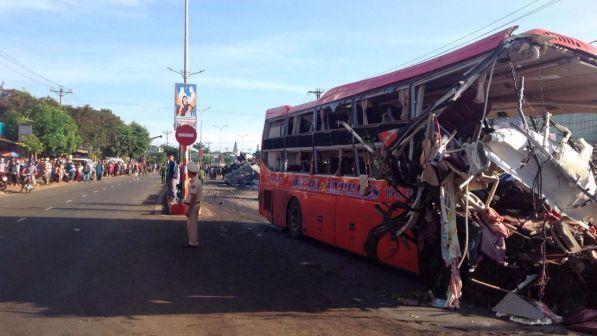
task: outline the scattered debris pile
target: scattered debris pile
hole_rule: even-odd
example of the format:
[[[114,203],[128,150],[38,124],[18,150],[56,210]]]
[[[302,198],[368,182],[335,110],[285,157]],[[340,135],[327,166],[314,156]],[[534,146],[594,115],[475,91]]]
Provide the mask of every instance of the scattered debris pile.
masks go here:
[[[251,165],[248,161],[244,161],[239,168],[225,175],[225,181],[228,185],[235,186],[248,186],[257,184],[259,173],[259,167],[257,164]]]
[[[406,128],[390,130],[378,134],[382,142],[376,144],[360,138],[346,123],[342,123],[375,157],[385,179],[400,193],[398,186],[407,186],[412,192],[399,201],[379,209],[384,219],[380,226],[398,241],[406,230],[416,230],[426,275],[435,296],[444,307],[458,307],[463,291],[492,305],[504,297],[493,309],[500,314],[514,316],[512,320],[532,324],[558,323],[562,319],[553,312],[564,315],[575,313],[583,306],[596,306],[595,289],[597,277],[597,206],[592,146],[582,139],[575,139],[567,128],[554,122],[550,117],[555,114],[597,111],[597,62],[593,53],[563,48],[552,43],[553,36],[528,33],[505,38],[498,48],[456,77],[431,101],[425,96],[415,120]]]

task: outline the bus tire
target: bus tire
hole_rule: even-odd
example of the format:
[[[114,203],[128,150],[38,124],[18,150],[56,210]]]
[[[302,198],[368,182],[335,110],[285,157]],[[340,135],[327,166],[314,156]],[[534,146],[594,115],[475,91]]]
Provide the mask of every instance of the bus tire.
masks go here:
[[[288,207],[287,214],[287,228],[289,237],[296,239],[302,239],[302,214],[299,202],[295,197],[290,202]]]

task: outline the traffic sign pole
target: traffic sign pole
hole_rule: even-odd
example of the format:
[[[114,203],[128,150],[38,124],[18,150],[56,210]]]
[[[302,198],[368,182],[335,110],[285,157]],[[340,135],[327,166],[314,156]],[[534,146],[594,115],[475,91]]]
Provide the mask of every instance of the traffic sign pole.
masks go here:
[[[196,141],[197,137],[197,133],[194,127],[187,125],[182,125],[177,127],[175,133],[175,137],[180,145],[181,152],[184,153],[181,157],[180,173],[181,191],[181,196],[183,199],[186,198],[187,186],[187,172],[188,156],[184,155],[188,152],[188,146],[192,145]]]

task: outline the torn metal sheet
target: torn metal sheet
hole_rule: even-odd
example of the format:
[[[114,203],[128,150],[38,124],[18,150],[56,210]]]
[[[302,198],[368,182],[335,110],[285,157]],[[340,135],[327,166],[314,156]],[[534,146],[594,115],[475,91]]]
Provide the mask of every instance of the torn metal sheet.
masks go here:
[[[532,150],[533,147],[525,134],[520,130],[514,127],[506,127],[497,130],[487,136],[484,142],[487,156],[490,160],[520,182],[546,199],[547,204],[573,219],[584,222],[594,221],[597,211],[597,205],[588,194],[576,186],[580,186],[595,198],[596,183],[587,160],[567,144],[563,144],[563,154],[559,165],[550,160],[546,154],[539,150]],[[553,156],[558,151],[559,145],[549,139],[544,150]],[[527,134],[538,142],[543,142],[543,136],[536,132],[529,130]],[[539,187],[539,177],[542,183]],[[571,178],[577,181],[572,183]]]

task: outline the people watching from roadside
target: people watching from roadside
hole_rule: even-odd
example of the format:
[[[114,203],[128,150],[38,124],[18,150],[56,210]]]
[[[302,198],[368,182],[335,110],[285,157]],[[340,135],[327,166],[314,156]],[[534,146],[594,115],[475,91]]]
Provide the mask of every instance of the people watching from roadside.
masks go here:
[[[169,202],[173,201],[176,197],[176,186],[178,182],[179,173],[178,164],[174,160],[174,155],[169,153],[168,158],[167,169],[166,173],[167,193],[168,200]]]
[[[98,160],[95,167],[96,180],[100,182],[102,178],[104,173],[104,163],[100,160]]]
[[[91,183],[91,167],[89,163],[87,161],[82,168],[83,180],[85,182]]]
[[[99,160],[95,161],[79,160],[74,160],[63,158],[42,158],[35,160],[25,160],[21,158],[9,158],[11,159],[0,158],[0,176],[4,175],[8,178],[7,185],[18,186],[23,186],[26,179],[33,187],[39,182],[43,184],[67,182],[84,182],[101,181],[103,177],[109,177],[126,175],[132,176],[134,180],[139,180],[141,176],[147,175],[152,172],[159,172],[161,168],[167,169],[167,164],[161,164],[150,162],[146,162],[143,157],[139,161],[133,160],[128,162],[109,160]],[[179,178],[177,173],[175,181]]]
[[[8,169],[8,165],[5,161],[4,158],[0,158],[0,177],[6,175]]]
[[[20,179],[20,164],[19,159],[16,159],[12,158],[9,164],[9,170],[10,172],[12,185],[15,186],[19,183]]]

